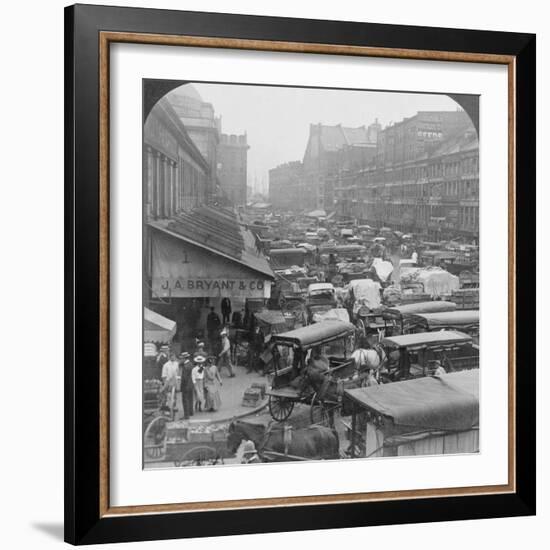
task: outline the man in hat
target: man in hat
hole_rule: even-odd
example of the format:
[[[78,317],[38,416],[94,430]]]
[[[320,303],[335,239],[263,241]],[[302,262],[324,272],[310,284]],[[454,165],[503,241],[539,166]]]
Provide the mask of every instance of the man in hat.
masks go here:
[[[169,360],[163,364],[161,377],[163,382],[162,393],[167,396],[168,403],[167,406],[173,411],[175,410],[177,379],[179,372],[179,365],[176,359],[175,353],[171,352]]]
[[[207,317],[206,324],[208,341],[210,348],[211,352],[215,353],[216,344],[217,344],[216,340],[218,332],[221,326],[221,321],[219,315],[215,311],[214,307],[210,307],[210,311]]]
[[[241,463],[244,464],[256,463],[260,463],[261,461],[258,454],[253,441],[248,440],[244,443],[243,447]]]
[[[193,355],[195,357],[199,355],[206,356],[205,346],[204,342],[200,341],[197,341],[196,348],[196,349]]]
[[[201,355],[197,355],[194,359],[195,366],[193,368],[191,372],[191,376],[194,390],[195,404],[195,410],[201,412],[204,404],[204,366],[206,361],[205,357]]]
[[[230,320],[230,316],[232,312],[232,308],[231,301],[228,297],[224,297],[221,301],[221,303],[222,321],[224,325],[228,324]]]
[[[226,329],[223,329],[220,334],[222,341],[222,348],[220,353],[218,356],[219,362],[219,366],[220,374],[222,368],[224,366],[228,369],[230,377],[235,377],[231,360],[231,346],[227,331]]]
[[[175,353],[171,352],[170,355],[169,361],[165,362],[162,368],[162,372],[161,376],[165,386],[170,389],[176,387],[177,383],[177,379],[179,372],[179,366],[176,357]]]
[[[194,366],[190,359],[190,354],[186,352],[180,353],[180,355],[181,383],[180,390],[181,388],[181,393],[183,412],[183,419],[187,419],[194,414],[194,386],[192,377],[192,373]]]
[[[164,365],[169,359],[169,346],[165,345],[162,345],[158,354],[155,362],[157,369],[157,377],[160,379],[162,376],[162,372]]]

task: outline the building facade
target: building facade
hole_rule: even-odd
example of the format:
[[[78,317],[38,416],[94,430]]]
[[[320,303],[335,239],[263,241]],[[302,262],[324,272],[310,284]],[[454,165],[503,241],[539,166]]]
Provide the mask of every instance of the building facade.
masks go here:
[[[339,181],[343,172],[360,170],[368,165],[376,154],[377,136],[380,125],[376,122],[368,128],[364,126],[353,128],[340,125],[330,126],[319,124],[311,124],[308,141],[303,160],[303,176],[300,193],[301,200],[300,205],[303,209],[323,209],[328,212],[334,210],[336,197],[335,190],[339,185]]]
[[[477,234],[479,227],[479,143],[476,131],[467,115],[462,111],[450,112],[423,112],[379,132],[376,156],[373,164],[365,169],[344,174],[338,187],[337,212],[340,216],[351,216],[375,225],[388,225],[395,229],[428,234],[435,237],[458,233],[468,236]]]
[[[229,298],[237,308],[248,298],[269,299],[273,273],[266,258],[256,245],[256,238],[240,221],[233,207],[218,207],[212,199],[217,195],[217,166],[212,164],[213,156],[205,157],[184,123],[185,118],[172,107],[171,101],[166,96],[157,102],[148,115],[144,125],[143,140],[143,168],[144,224],[143,249],[143,307],[176,323],[177,331],[174,342],[183,347],[203,332],[208,308],[213,306],[219,311],[222,298]],[[208,151],[208,139],[201,142],[204,151]],[[202,137],[211,135],[209,129]]]
[[[235,206],[245,206],[247,201],[247,159],[249,146],[247,142],[247,133],[240,135],[233,135],[221,134],[218,152],[217,174],[222,194]]]
[[[167,94],[166,98],[185,127],[188,134],[209,166],[211,173],[215,175],[217,170],[218,156],[221,128],[221,118],[215,116],[215,111],[212,104],[204,101],[192,85],[184,85]],[[212,195],[216,193],[216,180],[212,177],[211,186],[208,192]]]
[[[153,108],[147,118],[144,128],[144,150],[143,154],[144,168],[145,214],[148,219],[157,219],[168,218],[181,211],[188,211],[208,201],[208,195],[212,186],[213,175],[211,168],[202,155],[167,99],[163,98]]]
[[[277,166],[269,171],[269,202],[276,208],[287,210],[299,210],[302,200],[300,193],[303,176],[303,166],[301,161],[293,161]]]

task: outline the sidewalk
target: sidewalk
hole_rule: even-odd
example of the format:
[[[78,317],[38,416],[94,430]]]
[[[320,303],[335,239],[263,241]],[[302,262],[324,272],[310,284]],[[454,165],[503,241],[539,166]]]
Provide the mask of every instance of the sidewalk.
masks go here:
[[[244,407],[242,404],[244,392],[248,388],[254,383],[262,383],[268,385],[267,377],[263,377],[256,373],[246,374],[246,367],[234,367],[235,377],[230,379],[227,371],[224,367],[221,374],[222,384],[220,388],[221,406],[219,410],[215,412],[195,412],[191,419],[195,421],[210,422],[220,422],[229,421],[234,417],[257,413],[259,408],[263,406],[267,403],[266,399],[260,402],[257,407]],[[177,404],[178,410],[176,414],[176,419],[180,419],[183,417],[181,397],[181,393],[177,393]]]

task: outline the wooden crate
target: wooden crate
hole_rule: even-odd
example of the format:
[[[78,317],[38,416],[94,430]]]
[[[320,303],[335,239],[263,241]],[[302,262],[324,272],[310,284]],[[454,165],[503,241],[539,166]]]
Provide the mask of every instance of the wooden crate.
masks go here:
[[[244,391],[242,405],[246,407],[253,407],[258,406],[262,399],[261,394],[261,389],[251,387]]]

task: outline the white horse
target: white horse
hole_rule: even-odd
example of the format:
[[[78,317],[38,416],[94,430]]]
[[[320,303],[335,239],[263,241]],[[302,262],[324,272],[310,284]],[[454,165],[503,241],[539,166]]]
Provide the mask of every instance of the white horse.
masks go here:
[[[371,370],[378,371],[385,361],[387,357],[385,352],[381,346],[376,346],[376,349],[367,349],[359,348],[353,352],[352,357],[354,359],[356,368],[359,371]]]

